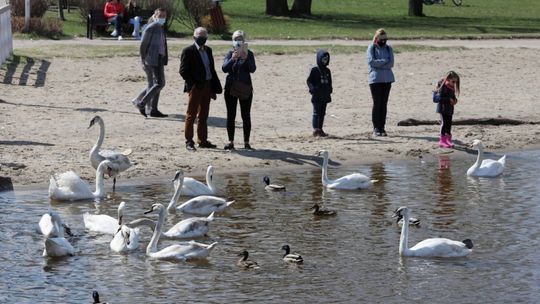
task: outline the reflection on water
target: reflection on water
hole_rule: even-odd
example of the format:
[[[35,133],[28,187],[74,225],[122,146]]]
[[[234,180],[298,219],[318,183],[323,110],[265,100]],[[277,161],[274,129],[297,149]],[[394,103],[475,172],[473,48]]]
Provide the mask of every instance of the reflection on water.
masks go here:
[[[354,172],[361,172],[379,181],[370,189],[361,191],[329,191],[322,188],[319,168],[286,172],[267,172],[273,182],[286,185],[287,192],[269,192],[264,190],[263,173],[228,174],[216,171],[215,178],[221,196],[236,200],[229,210],[216,216],[208,235],[198,240],[203,243],[220,242],[208,260],[200,263],[177,263],[148,260],[144,253],[152,231],[144,227],[141,249],[128,255],[112,253],[109,248],[111,237],[83,231],[82,213],[116,215],[116,208],[121,201],[127,202],[124,218],[128,221],[145,216],[156,220],[156,215],[142,214],[155,202],[168,203],[173,189],[169,179],[162,184],[118,186],[117,192],[98,202],[90,201],[75,203],[52,202],[52,206],[72,228],[75,236],[69,240],[77,251],[74,257],[59,259],[42,258],[43,238],[34,231],[38,218],[50,208],[45,190],[4,194],[0,197],[0,302],[90,302],[92,290],[98,290],[103,300],[116,303],[226,302],[231,303],[254,302],[272,303],[295,302],[401,303],[409,300],[426,303],[535,302],[539,290],[539,249],[540,192],[537,188],[539,165],[536,161],[540,151],[509,154],[507,170],[501,178],[489,179],[467,178],[464,173],[475,158],[459,159],[440,156],[433,160],[404,162],[396,161],[368,165],[331,168],[329,175],[333,178]],[[397,254],[400,230],[390,215],[397,207],[408,205],[413,215],[422,221],[421,228],[409,230],[409,247],[428,237],[445,237],[459,240],[471,237],[475,244],[474,252],[467,258],[458,260],[401,258]],[[287,267],[281,260],[284,243],[303,256],[306,264],[301,267]],[[236,268],[237,253],[246,248],[261,267],[257,272]],[[338,211],[335,217],[314,217],[309,209],[315,202]],[[167,217],[165,230],[185,217],[180,214]],[[160,240],[159,249],[174,243],[170,240]]]

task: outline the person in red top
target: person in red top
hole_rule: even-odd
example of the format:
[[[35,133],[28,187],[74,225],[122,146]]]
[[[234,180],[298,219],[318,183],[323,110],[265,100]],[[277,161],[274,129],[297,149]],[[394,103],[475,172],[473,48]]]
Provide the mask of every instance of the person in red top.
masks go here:
[[[113,25],[116,29],[110,34],[115,37],[118,36],[118,40],[122,40],[121,29],[122,22],[125,8],[123,4],[118,0],[111,0],[106,2],[104,9],[104,15],[107,19],[109,23]]]

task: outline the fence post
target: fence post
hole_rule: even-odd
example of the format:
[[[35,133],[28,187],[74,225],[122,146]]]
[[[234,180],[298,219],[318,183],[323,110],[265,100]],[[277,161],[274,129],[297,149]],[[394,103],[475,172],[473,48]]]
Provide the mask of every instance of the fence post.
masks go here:
[[[11,54],[13,50],[13,40],[11,26],[11,9],[10,5],[0,6],[0,65],[2,65],[5,61]]]

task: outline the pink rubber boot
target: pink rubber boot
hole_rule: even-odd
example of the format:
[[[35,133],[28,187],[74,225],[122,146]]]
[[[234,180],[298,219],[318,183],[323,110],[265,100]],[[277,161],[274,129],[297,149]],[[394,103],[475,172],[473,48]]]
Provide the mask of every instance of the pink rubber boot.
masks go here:
[[[439,147],[444,148],[448,147],[447,146],[446,139],[446,135],[440,135],[439,146]]]
[[[446,142],[449,148],[454,148],[454,145],[452,141],[452,136],[451,134],[447,134],[446,137]]]

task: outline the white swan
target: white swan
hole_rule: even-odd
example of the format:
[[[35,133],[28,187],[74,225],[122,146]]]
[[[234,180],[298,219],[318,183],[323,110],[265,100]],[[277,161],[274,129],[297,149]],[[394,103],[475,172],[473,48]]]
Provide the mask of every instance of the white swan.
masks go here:
[[[70,236],[73,236],[70,227],[66,224],[60,219],[60,225],[54,225],[52,218],[50,214],[52,213],[56,213],[56,211],[50,210],[49,212],[42,215],[39,222],[36,231],[46,237],[58,237],[59,233],[58,228],[63,229],[64,233]]]
[[[121,202],[118,207],[117,215],[116,219],[108,215],[102,214],[97,215],[91,214],[87,212],[83,214],[84,225],[87,230],[96,232],[100,233],[113,235],[117,233],[119,228],[122,224],[123,214],[125,206],[125,202]]]
[[[396,221],[397,225],[401,227],[403,224],[404,223],[403,216],[402,214],[397,212],[399,208],[397,208],[394,212],[392,216],[392,217],[396,217]],[[414,226],[419,227],[421,222],[420,221],[419,219],[413,217],[409,217],[409,219],[408,224]]]
[[[50,257],[61,257],[69,255],[72,256],[74,253],[74,249],[70,243],[65,239],[64,234],[64,230],[61,226],[62,222],[58,214],[58,213],[50,211],[49,215],[51,218],[53,226],[55,226],[54,230],[58,231],[57,232],[57,236],[53,237],[47,237],[44,243],[45,247],[42,255]]]
[[[475,139],[473,142],[472,146],[478,150],[478,154],[476,162],[468,169],[467,174],[468,176],[479,177],[496,177],[502,174],[504,170],[505,166],[506,155],[502,156],[499,160],[483,159],[483,151],[484,147],[481,140]]]
[[[183,182],[182,191],[183,195],[188,196],[212,195],[216,194],[216,189],[213,182],[213,177],[214,169],[211,165],[207,167],[206,180],[207,185],[203,183],[190,177],[185,177]]]
[[[115,189],[116,179],[119,173],[125,171],[135,164],[129,160],[128,155],[132,154],[132,150],[130,149],[120,152],[109,150],[101,150],[101,145],[103,144],[105,133],[105,128],[103,119],[99,116],[95,116],[90,122],[89,128],[98,123],[100,127],[100,131],[98,139],[95,144],[90,151],[90,160],[93,167],[97,169],[99,165],[102,161],[107,160],[111,161],[111,171],[106,172],[108,176],[113,177],[113,190]]]
[[[214,218],[214,211],[207,217],[196,217],[185,219],[181,221],[172,227],[166,232],[162,232],[162,236],[167,238],[178,239],[195,238],[200,237],[206,235],[209,231],[210,227],[210,223]]]
[[[185,179],[182,171],[177,171],[174,180],[175,192],[167,208],[168,213],[180,212],[197,215],[207,216],[214,212],[221,212],[235,202],[233,201],[226,201],[225,199],[213,196],[205,196],[205,195],[196,197],[189,200],[179,206],[177,206],[181,193],[184,189],[182,186]]]
[[[110,243],[110,247],[112,251],[120,253],[131,251],[138,249],[140,244],[140,232],[139,228],[131,228],[125,225],[122,225],[115,234],[113,238]]]
[[[167,212],[162,204],[153,204],[151,210],[144,213],[147,214],[157,210],[158,212],[158,221],[151,240],[146,249],[146,255],[151,258],[158,259],[163,259],[183,261],[194,259],[203,259],[209,256],[210,253],[217,243],[217,241],[209,245],[198,243],[194,241],[191,241],[187,244],[180,245],[180,244],[170,246],[158,251],[156,247],[162,232],[162,228]]]
[[[318,152],[318,156],[323,156],[324,158],[322,169],[322,182],[324,187],[331,189],[343,189],[348,190],[365,189],[371,187],[376,180],[372,180],[366,176],[362,174],[358,173],[353,173],[334,180],[329,180],[327,175],[329,154],[327,150],[322,150]]]
[[[399,255],[407,257],[440,257],[445,258],[458,257],[462,257],[466,256],[472,252],[473,244],[471,240],[467,239],[461,242],[443,238],[432,238],[421,241],[411,248],[408,248],[408,235],[409,225],[402,225],[402,228],[399,247]],[[396,216],[403,216],[403,220],[407,222],[410,220],[408,207],[400,207],[395,213]]]
[[[285,253],[283,257],[283,261],[288,263],[301,264],[303,263],[303,258],[298,254],[294,253],[290,253],[290,249],[289,245],[283,245],[281,249],[285,251]]]
[[[104,160],[98,167],[96,174],[96,189],[93,193],[88,183],[80,178],[75,172],[70,171],[52,176],[51,175],[49,187],[49,198],[57,200],[66,200],[70,201],[104,197],[106,193],[104,187],[104,172],[110,169],[110,161]]]

